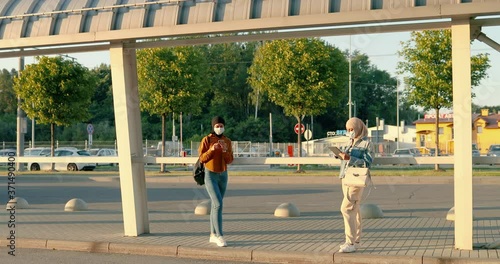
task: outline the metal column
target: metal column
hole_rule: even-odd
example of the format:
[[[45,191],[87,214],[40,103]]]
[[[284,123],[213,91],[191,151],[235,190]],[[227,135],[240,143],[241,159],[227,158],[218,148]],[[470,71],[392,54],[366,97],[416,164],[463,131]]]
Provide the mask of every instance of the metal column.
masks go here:
[[[125,236],[137,236],[144,233],[149,233],[149,221],[147,203],[147,196],[143,158],[141,121],[137,78],[136,53],[134,49],[125,49],[122,43],[113,44],[110,50],[110,59],[112,67],[113,95],[116,125],[116,132],[118,149],[121,192]]]
[[[451,29],[452,33],[452,52],[453,74],[453,101],[455,150],[454,157],[454,186],[455,230],[455,249],[472,250],[473,246],[473,205],[472,158],[472,133],[471,129],[472,117],[471,79],[470,24],[469,18],[461,20],[453,20]]]

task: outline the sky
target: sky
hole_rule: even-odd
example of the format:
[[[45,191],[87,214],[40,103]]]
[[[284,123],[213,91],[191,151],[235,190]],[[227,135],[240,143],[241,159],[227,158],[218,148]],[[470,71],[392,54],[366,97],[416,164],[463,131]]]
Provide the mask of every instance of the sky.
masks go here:
[[[358,50],[362,53],[366,54],[370,59],[371,63],[381,70],[385,70],[393,76],[396,76],[397,61],[400,59],[396,53],[402,48],[400,42],[409,40],[410,36],[410,31],[403,33],[392,33],[372,34],[332,37],[323,37],[326,41],[343,50]],[[481,106],[496,106],[500,105],[500,53],[482,42],[475,40],[471,46],[471,51],[472,55],[480,53],[488,53],[489,55],[491,68],[487,71],[489,77],[482,80],[481,84],[473,89],[476,95],[472,102]],[[83,65],[89,68],[93,68],[103,63],[110,64],[109,52],[105,51],[99,52],[74,53],[67,55],[74,58]],[[493,27],[483,27],[482,32],[498,43],[500,43],[500,25]],[[6,59],[0,59],[0,68],[12,69],[13,68],[17,69],[19,65],[18,58],[10,58]],[[25,57],[25,64],[29,64],[34,62],[34,57]]]

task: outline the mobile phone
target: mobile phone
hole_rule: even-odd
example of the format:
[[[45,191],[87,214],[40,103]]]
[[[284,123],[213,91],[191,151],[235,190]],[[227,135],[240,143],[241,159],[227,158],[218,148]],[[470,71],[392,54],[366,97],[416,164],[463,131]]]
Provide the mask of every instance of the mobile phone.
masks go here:
[[[337,147],[333,146],[332,146],[328,148],[333,152],[336,157],[342,159],[339,154],[343,152]]]

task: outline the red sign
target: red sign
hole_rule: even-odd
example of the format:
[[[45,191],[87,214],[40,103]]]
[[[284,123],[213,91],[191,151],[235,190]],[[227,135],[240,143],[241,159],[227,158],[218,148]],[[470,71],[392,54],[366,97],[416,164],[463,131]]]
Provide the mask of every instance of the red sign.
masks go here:
[[[294,130],[296,134],[299,134],[299,123],[298,123],[294,126]],[[305,130],[305,128],[303,124],[300,124],[300,134],[303,134]]]
[[[448,113],[446,114],[439,114],[439,118],[442,119],[449,119],[453,118],[453,113]],[[425,114],[424,117],[424,119],[434,119],[436,118],[436,114]]]

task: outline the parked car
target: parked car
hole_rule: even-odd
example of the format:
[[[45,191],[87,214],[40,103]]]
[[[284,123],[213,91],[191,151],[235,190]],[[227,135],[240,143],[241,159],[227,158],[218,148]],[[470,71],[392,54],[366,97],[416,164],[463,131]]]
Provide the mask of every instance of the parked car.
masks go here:
[[[472,156],[474,157],[478,157],[480,156],[480,152],[477,146],[477,144],[472,144]]]
[[[415,157],[419,157],[423,155],[422,154],[419,149],[420,148],[411,148],[410,150],[412,151]]]
[[[3,149],[1,150],[0,151],[0,157],[16,156],[16,151],[17,153],[16,149]],[[0,166],[4,166],[8,164],[6,163],[0,163]]]
[[[114,149],[104,148],[100,148],[102,149],[90,149],[89,152],[91,156],[117,156],[117,151]],[[118,165],[117,163],[96,163],[96,166],[109,165],[111,166]]]
[[[15,149],[1,149],[0,152],[0,156],[16,156],[17,150]],[[9,154],[12,153],[14,154]]]
[[[62,162],[58,162],[54,164],[56,170],[63,170],[74,171],[87,170],[91,171],[95,169],[96,165],[95,163],[82,163]],[[73,156],[91,156],[88,152],[84,150],[64,149],[57,149],[54,153],[54,157]],[[32,171],[45,170],[51,170],[51,163],[44,163],[32,162],[28,164],[28,168]]]
[[[34,148],[26,148],[24,151],[24,156],[45,156],[50,154],[51,150],[50,148],[46,147],[36,147]]]
[[[435,148],[430,148],[429,151],[429,156],[435,156],[436,150]],[[442,156],[441,150],[438,150],[438,156]]]
[[[487,156],[500,157],[500,145],[496,144],[495,145],[491,145],[488,150],[487,155]]]
[[[415,157],[415,155],[416,155],[414,150],[409,148],[405,148],[403,149],[397,149],[393,152],[392,157]]]

